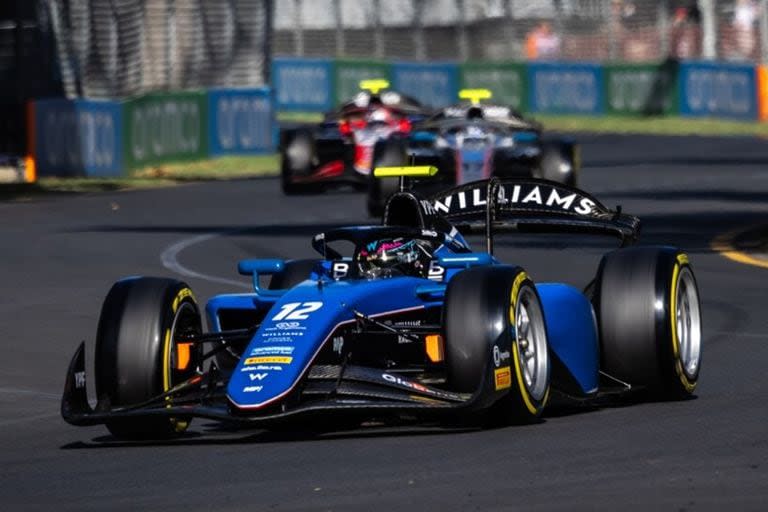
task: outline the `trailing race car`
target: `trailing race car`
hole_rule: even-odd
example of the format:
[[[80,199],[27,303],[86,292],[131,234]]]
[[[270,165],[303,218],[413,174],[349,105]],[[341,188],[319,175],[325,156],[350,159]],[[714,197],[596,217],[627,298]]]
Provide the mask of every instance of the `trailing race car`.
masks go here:
[[[381,154],[387,154],[387,163],[391,165],[407,159],[413,165],[432,165],[439,169],[438,181],[444,188],[494,176],[500,178],[527,177],[542,178],[575,187],[580,164],[579,147],[573,140],[565,138],[545,137],[541,124],[524,117],[510,107],[490,104],[481,104],[480,100],[491,99],[491,91],[484,89],[465,89],[460,92],[460,98],[470,101],[445,108],[414,127],[407,141],[393,140],[381,149]],[[396,180],[382,180],[370,179],[367,204],[369,215],[380,216],[387,197],[397,189]]]
[[[607,208],[583,191],[540,179],[502,180],[494,178],[462,185],[426,200],[410,192],[395,193],[388,202],[382,225],[332,229],[311,239],[320,257],[315,260],[244,260],[238,271],[253,278],[254,292],[213,296],[205,306],[210,332],[202,332],[201,311],[189,286],[173,279],[134,277],[116,282],[103,303],[95,345],[96,408],[89,406],[86,387],[84,343],[76,351],[67,374],[61,410],[64,420],[74,425],[104,424],[118,438],[163,438],[183,433],[194,416],[277,429],[290,420],[311,429],[321,415],[352,421],[406,417],[436,421],[535,422],[554,395],[563,400],[594,401],[608,395],[621,396],[641,389],[665,399],[691,396],[698,381],[701,352],[701,318],[697,285],[688,257],[673,247],[624,247],[638,239],[639,219]],[[593,282],[584,291],[563,283],[537,283],[518,265],[501,263],[493,255],[494,235],[507,231],[615,234],[623,247],[604,255]],[[473,252],[457,228],[486,234],[486,252]],[[434,174],[434,168],[409,169],[409,175]],[[388,169],[378,174],[391,177],[404,171]],[[261,277],[269,275],[272,280],[263,288]]]
[[[392,151],[387,149],[387,141],[405,140],[413,123],[424,119],[430,112],[416,100],[393,91],[381,91],[389,86],[387,80],[365,80],[360,83],[362,91],[335,111],[326,115],[325,120],[321,124],[282,130],[280,142],[282,191],[286,194],[295,194],[321,191],[330,186],[350,185],[364,191],[368,186],[368,179],[374,166],[404,164],[405,154],[394,155],[399,159],[392,162]]]

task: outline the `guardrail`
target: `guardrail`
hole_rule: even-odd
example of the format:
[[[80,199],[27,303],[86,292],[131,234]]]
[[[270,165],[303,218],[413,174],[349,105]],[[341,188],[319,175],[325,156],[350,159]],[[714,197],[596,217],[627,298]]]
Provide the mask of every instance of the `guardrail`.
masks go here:
[[[261,154],[274,152],[277,140],[277,126],[274,120],[273,97],[269,88],[219,89],[150,94],[122,101],[107,101],[55,99],[34,100],[30,104],[32,126],[27,136],[38,176],[78,176],[111,177],[124,175],[134,169],[170,161],[189,160],[234,154]]]
[[[590,115],[663,115],[700,116],[747,120],[768,119],[768,70],[754,65],[706,61],[669,61],[638,64],[612,63],[608,64],[534,61],[529,62],[433,63],[362,61],[325,59],[275,58],[272,65],[278,110],[317,112],[328,111],[341,101],[353,95],[360,80],[379,77],[389,79],[394,89],[415,97],[432,106],[442,106],[456,102],[458,90],[464,87],[483,87],[493,90],[495,100],[527,112]]]

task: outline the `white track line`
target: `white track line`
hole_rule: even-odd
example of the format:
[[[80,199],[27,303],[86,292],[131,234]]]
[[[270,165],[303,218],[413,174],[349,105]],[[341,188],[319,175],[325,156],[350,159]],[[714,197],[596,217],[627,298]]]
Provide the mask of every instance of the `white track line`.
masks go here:
[[[33,395],[44,398],[56,399],[57,400],[61,398],[61,395],[43,392],[32,390],[12,388],[0,388],[0,394],[24,394]]]
[[[244,282],[197,272],[182,265],[178,260],[178,256],[180,252],[194,245],[228,234],[236,233],[236,231],[210,233],[185,239],[171,245],[164,250],[160,256],[163,266],[168,269],[183,276],[195,278],[217,283],[248,289],[252,289],[251,285]]]

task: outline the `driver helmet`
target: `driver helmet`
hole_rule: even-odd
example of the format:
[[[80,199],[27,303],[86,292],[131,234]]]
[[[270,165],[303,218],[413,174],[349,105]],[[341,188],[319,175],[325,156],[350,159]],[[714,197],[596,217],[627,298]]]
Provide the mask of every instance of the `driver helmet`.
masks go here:
[[[426,275],[432,255],[432,249],[429,242],[399,237],[377,240],[366,244],[360,250],[357,257],[357,262],[360,274],[369,277],[390,277],[396,275],[422,276]]]
[[[369,112],[367,121],[370,123],[384,123],[389,124],[392,120],[392,115],[390,111],[386,108],[376,108]]]

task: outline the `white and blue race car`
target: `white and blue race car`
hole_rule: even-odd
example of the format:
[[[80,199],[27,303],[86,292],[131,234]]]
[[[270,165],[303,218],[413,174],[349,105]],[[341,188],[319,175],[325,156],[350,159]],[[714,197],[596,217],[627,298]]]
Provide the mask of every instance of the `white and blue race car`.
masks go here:
[[[485,89],[465,89],[460,92],[460,97],[468,101],[444,108],[422,122],[414,125],[407,139],[393,139],[379,145],[377,161],[379,165],[399,165],[405,161],[415,165],[430,165],[439,168],[437,179],[432,181],[443,187],[451,187],[491,177],[506,178],[541,178],[576,187],[580,163],[580,147],[572,138],[545,134],[541,124],[522,115],[509,106],[479,102],[491,98],[491,92]],[[396,180],[377,180],[370,178],[368,190],[367,205],[369,215],[380,216],[387,197],[397,189]]]

